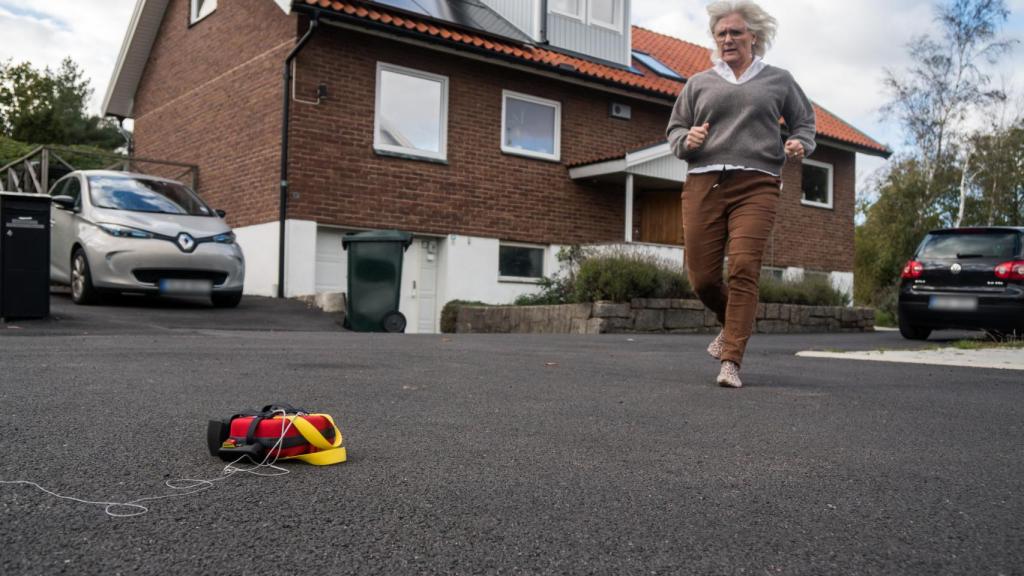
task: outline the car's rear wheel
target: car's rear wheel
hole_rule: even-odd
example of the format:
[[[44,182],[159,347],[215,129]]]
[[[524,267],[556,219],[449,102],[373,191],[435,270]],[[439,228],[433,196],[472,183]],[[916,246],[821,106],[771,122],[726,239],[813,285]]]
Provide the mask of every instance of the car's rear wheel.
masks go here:
[[[92,282],[91,273],[85,252],[81,248],[77,248],[72,255],[71,266],[71,289],[73,302],[83,305],[92,304],[99,300],[99,295]]]
[[[233,308],[238,306],[242,298],[242,294],[241,290],[236,292],[215,292],[211,294],[211,301],[213,305],[218,308]]]
[[[899,330],[901,334],[905,339],[914,340],[926,340],[931,333],[932,329],[914,325],[908,322],[904,317],[900,316],[899,321]]]

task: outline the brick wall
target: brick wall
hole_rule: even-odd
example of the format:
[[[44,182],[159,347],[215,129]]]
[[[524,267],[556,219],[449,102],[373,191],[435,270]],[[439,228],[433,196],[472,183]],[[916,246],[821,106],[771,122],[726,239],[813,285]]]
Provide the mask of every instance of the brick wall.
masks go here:
[[[765,264],[778,267],[795,266],[811,270],[852,272],[854,263],[855,162],[855,153],[820,145],[810,159],[833,164],[833,209],[825,209],[801,204],[802,164],[788,161],[783,170],[784,187],[779,206],[771,243],[767,247],[764,260]]]
[[[415,232],[474,235],[537,243],[568,243],[622,240],[625,189],[580,185],[570,180],[565,164],[619,152],[659,139],[665,127],[667,107],[611,95],[486,63],[417,48],[384,39],[348,31],[327,30],[332,33],[318,37],[299,58],[299,87],[308,94],[318,82],[327,82],[331,96],[319,106],[297,105],[293,119],[293,191],[301,195],[290,207],[290,215],[329,223],[371,228],[399,226]],[[377,60],[449,77],[448,165],[376,155],[373,149],[374,98]],[[561,163],[503,154],[499,148],[503,89],[562,102]],[[633,121],[626,122],[608,117],[608,105],[613,98],[633,106]]]
[[[287,16],[272,2],[222,1],[214,13],[189,27],[189,0],[170,0],[135,99],[135,139],[137,156],[196,164],[200,170],[199,192],[214,207],[228,210],[228,221],[233,227],[269,221],[277,218],[282,85],[282,63],[296,40],[296,16]]]

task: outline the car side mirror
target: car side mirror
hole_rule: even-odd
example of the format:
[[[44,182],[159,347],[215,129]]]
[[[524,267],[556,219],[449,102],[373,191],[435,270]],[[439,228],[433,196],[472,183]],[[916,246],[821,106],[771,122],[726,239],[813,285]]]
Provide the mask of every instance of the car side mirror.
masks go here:
[[[59,195],[51,197],[51,202],[59,207],[59,208],[70,211],[73,211],[76,203],[75,199],[73,197],[64,195]]]
[[[223,219],[226,215],[225,211],[221,209],[215,209],[214,211],[219,217]]]

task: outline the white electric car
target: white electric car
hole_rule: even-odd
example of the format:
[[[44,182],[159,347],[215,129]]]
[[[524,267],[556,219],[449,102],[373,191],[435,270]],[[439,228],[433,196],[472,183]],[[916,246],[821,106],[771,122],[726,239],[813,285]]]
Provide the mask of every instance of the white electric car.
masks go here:
[[[221,212],[211,209],[188,187],[175,181],[133,173],[108,171],[73,171],[51,187],[51,281],[70,284],[74,303],[84,304],[96,301],[102,292],[144,292],[171,295],[208,295],[215,307],[236,307],[242,298],[245,269],[243,254]]]

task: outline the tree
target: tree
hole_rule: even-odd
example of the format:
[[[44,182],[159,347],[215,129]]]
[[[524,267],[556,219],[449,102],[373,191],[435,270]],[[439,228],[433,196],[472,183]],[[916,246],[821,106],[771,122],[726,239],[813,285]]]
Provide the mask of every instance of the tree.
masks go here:
[[[966,136],[964,122],[971,112],[986,104],[1006,97],[1000,90],[989,89],[990,76],[980,67],[983,62],[994,63],[1013,48],[1014,40],[996,40],[997,29],[1010,15],[1004,0],[953,0],[938,7],[938,20],[942,35],[938,41],[927,35],[915,38],[908,44],[909,53],[914,63],[904,76],[887,69],[885,83],[893,98],[883,109],[883,113],[896,115],[904,128],[907,142],[921,158],[927,176],[925,192],[925,210],[932,205],[937,191],[934,186],[937,174],[956,159],[956,144]]]
[[[124,141],[114,121],[87,114],[87,105],[92,93],[88,81],[73,60],[66,58],[56,72],[46,68],[40,72],[27,62],[16,65],[0,61],[0,135],[26,143],[67,145],[84,144],[112,150],[124,145]]]
[[[971,139],[972,157],[969,193],[966,199],[964,225],[1022,225],[1024,221],[1024,118],[1020,118],[1013,125],[975,134]]]

